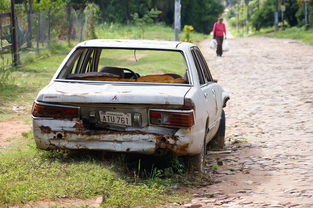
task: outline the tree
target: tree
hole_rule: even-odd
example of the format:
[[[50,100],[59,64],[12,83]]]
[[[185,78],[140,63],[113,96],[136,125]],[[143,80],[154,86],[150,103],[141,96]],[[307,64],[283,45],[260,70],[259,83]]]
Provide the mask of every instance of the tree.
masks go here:
[[[1,0],[0,3],[0,12],[7,12],[10,8],[10,0]]]
[[[88,4],[84,11],[84,12],[86,16],[86,23],[87,27],[85,37],[87,39],[96,39],[97,37],[95,32],[96,18],[98,11],[99,13],[99,8],[96,4],[92,3]]]
[[[262,2],[259,9],[255,9],[254,12],[254,13],[251,18],[251,22],[252,26],[258,30],[263,27],[268,27],[273,25],[274,21],[274,17],[275,5],[273,0],[264,0],[266,1],[262,1]]]
[[[135,25],[138,26],[141,31],[141,38],[144,38],[145,27],[150,24],[152,24],[155,19],[162,13],[161,11],[153,9],[152,9],[140,18],[137,12],[132,15],[133,20]]]
[[[286,7],[285,16],[287,21],[290,26],[294,26],[298,25],[298,20],[296,15],[298,10],[299,10],[299,6],[296,0],[285,0]]]
[[[211,31],[214,23],[222,13],[224,11],[224,7],[223,6],[219,0],[182,0],[182,25],[193,25],[196,31],[197,30],[198,31],[207,33]]]
[[[162,11],[162,13],[158,16],[158,20],[164,22],[169,25],[172,25],[174,20],[174,0],[89,0],[96,4],[100,7],[101,19],[103,21],[110,22],[114,22],[126,24],[132,20],[132,14],[138,13],[138,18],[142,18],[153,9]],[[203,32],[209,32],[217,18],[221,15],[224,9],[222,4],[220,0],[182,0],[182,25],[186,25],[186,24],[195,26],[195,30]],[[76,2],[80,0],[75,0]],[[79,1],[84,2],[84,0]]]

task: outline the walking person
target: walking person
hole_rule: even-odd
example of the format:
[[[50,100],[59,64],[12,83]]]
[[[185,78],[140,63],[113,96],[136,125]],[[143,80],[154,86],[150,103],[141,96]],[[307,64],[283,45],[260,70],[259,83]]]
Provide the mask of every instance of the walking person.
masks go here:
[[[214,24],[213,29],[213,38],[216,39],[217,43],[217,47],[216,52],[217,56],[222,56],[223,54],[223,49],[222,47],[224,38],[224,36],[226,40],[227,39],[226,34],[226,27],[224,23],[223,22],[223,18],[218,18],[218,21]]]

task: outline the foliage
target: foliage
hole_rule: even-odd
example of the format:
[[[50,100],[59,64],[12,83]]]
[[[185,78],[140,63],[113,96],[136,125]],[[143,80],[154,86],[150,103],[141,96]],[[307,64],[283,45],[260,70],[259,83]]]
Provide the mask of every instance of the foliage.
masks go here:
[[[274,19],[274,14],[275,8],[274,1],[272,0],[266,0],[264,1],[263,1],[259,9],[255,9],[254,12],[255,12],[253,15],[251,19],[251,22],[252,26],[258,30],[261,28],[266,27],[273,25]]]
[[[38,1],[34,1],[33,6],[34,11],[38,11],[39,12],[44,11],[50,9],[55,9],[65,7],[67,2],[62,0],[42,0]]]
[[[124,25],[116,23],[104,23],[98,26],[97,29],[97,33],[99,38],[110,39],[136,39],[141,38],[140,30],[138,33],[138,27],[133,24]],[[174,39],[174,31],[172,27],[167,26],[163,23],[156,23],[154,24],[148,25],[145,29],[145,37],[146,39],[165,40],[169,40],[169,41]],[[193,41],[198,41],[202,40],[206,38],[204,34],[193,31]]]
[[[12,81],[11,76],[10,76],[13,70],[12,68],[7,69],[1,68],[0,69],[0,89],[2,88]]]
[[[162,11],[162,14],[159,15],[157,19],[160,22],[164,22],[168,25],[172,25],[174,20],[174,0],[158,0],[160,1],[152,0],[105,0],[107,1],[99,0],[91,0],[95,3],[100,7],[102,21],[117,23],[127,24],[133,20],[133,15],[137,13],[139,18],[143,18],[145,14],[149,13],[152,9]],[[194,25],[196,30],[202,32],[209,32],[211,28],[216,20],[222,13],[224,8],[220,0],[181,0],[182,8],[182,25]]]
[[[10,0],[1,0],[0,3],[0,12],[7,12],[10,8]]]
[[[85,9],[84,12],[86,16],[86,23],[87,27],[85,31],[85,38],[88,39],[95,39],[97,38],[95,30],[96,22],[96,17],[99,12],[99,8],[96,4],[92,3],[89,3]]]
[[[222,13],[224,9],[223,4],[222,6],[221,1],[217,0],[209,0],[205,1],[201,0],[182,0],[182,24],[185,25],[193,25],[196,31],[197,30],[198,31],[207,33],[211,31],[215,21],[217,21],[218,18]]]
[[[257,30],[271,26],[274,24],[275,1],[271,0],[246,0],[244,5],[241,1],[232,0],[231,2],[236,4],[232,7],[231,7],[229,12],[227,13],[227,17],[230,18],[231,25],[234,26],[235,24],[240,26],[245,24],[247,16],[251,16],[251,26]],[[282,0],[278,0],[278,12],[280,24],[284,24],[285,26],[302,26],[304,23],[304,0],[285,0],[284,23],[281,22],[282,14],[281,16],[282,4]],[[313,10],[313,0],[308,0],[308,6],[310,22],[313,23],[313,15],[311,15]],[[246,11],[246,10],[248,5],[250,11],[248,15]],[[239,13],[238,17],[235,15]]]
[[[300,26],[304,25],[305,22],[304,21],[305,16],[304,11],[304,0],[297,0],[298,4],[298,9],[296,13],[296,17],[298,22]],[[308,8],[309,18],[309,22],[311,25],[312,27],[313,23],[313,0],[308,0]]]
[[[297,4],[297,0],[285,0],[286,6],[285,17],[290,27],[291,26],[297,26],[299,22],[298,23],[299,19],[296,14],[299,10],[299,5]]]
[[[185,25],[183,30],[184,34],[184,36],[183,41],[190,42],[191,42],[191,33],[194,29],[194,27],[190,25]]]
[[[29,33],[28,33],[21,28],[21,27],[18,23],[16,31],[17,33],[18,41],[17,39],[18,43],[19,48],[20,47],[25,43],[26,43]],[[9,30],[5,30],[3,33],[3,37],[5,38],[8,43],[12,44],[12,42],[11,31]]]
[[[152,9],[150,11],[143,15],[143,17],[139,17],[139,14],[137,13],[132,14],[133,21],[136,26],[140,29],[141,33],[141,38],[144,38],[145,28],[148,25],[153,23],[153,22],[162,12],[158,10]]]

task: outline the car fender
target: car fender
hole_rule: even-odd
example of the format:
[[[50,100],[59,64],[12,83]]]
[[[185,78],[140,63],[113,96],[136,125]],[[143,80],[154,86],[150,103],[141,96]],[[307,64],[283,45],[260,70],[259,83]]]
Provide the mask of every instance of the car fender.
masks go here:
[[[230,96],[228,92],[224,91],[222,93],[223,108],[227,106],[226,105],[228,101],[230,98]]]

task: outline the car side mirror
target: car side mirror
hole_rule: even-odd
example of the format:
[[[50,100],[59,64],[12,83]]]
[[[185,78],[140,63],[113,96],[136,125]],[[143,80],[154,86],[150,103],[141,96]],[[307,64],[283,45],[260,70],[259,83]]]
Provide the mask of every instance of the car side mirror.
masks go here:
[[[217,79],[213,79],[213,82],[217,83],[219,81]]]

